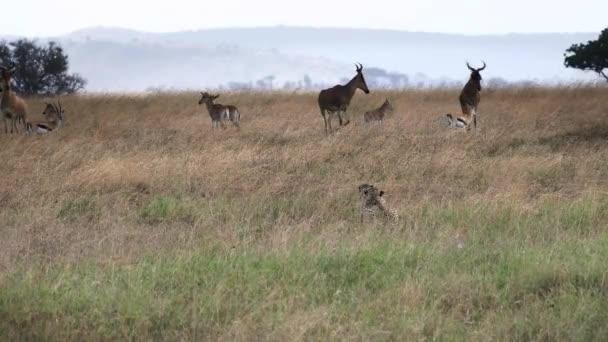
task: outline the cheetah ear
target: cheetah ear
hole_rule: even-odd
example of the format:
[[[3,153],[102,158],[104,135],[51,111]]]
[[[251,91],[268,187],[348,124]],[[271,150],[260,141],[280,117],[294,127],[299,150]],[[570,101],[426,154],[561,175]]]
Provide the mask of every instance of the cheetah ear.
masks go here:
[[[384,191],[380,191],[379,196],[380,197],[382,197],[384,193]]]

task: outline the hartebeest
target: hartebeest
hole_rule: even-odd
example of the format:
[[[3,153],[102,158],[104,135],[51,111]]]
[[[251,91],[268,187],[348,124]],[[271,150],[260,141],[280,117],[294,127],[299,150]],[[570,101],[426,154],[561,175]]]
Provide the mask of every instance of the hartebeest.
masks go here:
[[[474,127],[477,128],[477,120],[476,115],[478,106],[480,102],[480,93],[482,89],[481,84],[482,78],[480,72],[486,68],[486,63],[483,61],[483,67],[476,69],[470,66],[469,63],[466,64],[471,72],[470,78],[460,93],[459,100],[463,115],[454,119],[451,114],[447,114],[449,126],[454,127],[470,129],[471,119]]]
[[[206,106],[212,121],[212,128],[216,128],[220,125],[224,128],[226,128],[224,122],[226,120],[230,120],[236,128],[240,128],[240,113],[237,107],[232,105],[228,105],[216,104],[213,101],[221,95],[211,95],[206,92],[201,92],[202,97],[199,101],[199,105],[205,104]]]
[[[24,100],[15,94],[12,90],[11,83],[11,79],[15,69],[14,65],[10,68],[0,65],[2,88],[2,92],[0,108],[5,128],[5,133],[8,133],[7,120],[11,119],[11,134],[14,130],[18,132],[17,124],[18,120],[22,120],[25,128],[26,124],[25,124],[27,117],[27,106]]]
[[[318,99],[318,104],[324,121],[326,134],[331,132],[331,117],[335,112],[339,118],[339,122],[340,126],[346,126],[350,121],[343,122],[342,113],[345,113],[356,90],[357,89],[361,89],[364,93],[369,94],[369,90],[362,72],[363,66],[360,64],[356,66],[357,75],[345,85],[337,85],[331,88],[325,89],[320,92]]]
[[[62,123],[63,119],[64,110],[62,107],[60,102],[58,100],[58,106],[53,103],[46,103],[46,107],[42,114],[43,114],[46,120],[27,122],[26,125],[28,134],[35,131],[39,134],[44,134],[52,131],[60,127]]]

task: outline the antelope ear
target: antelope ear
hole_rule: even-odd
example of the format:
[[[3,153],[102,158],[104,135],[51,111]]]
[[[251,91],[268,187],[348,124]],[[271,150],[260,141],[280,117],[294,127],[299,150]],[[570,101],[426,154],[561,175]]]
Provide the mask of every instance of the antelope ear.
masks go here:
[[[211,97],[214,99],[216,99],[220,97],[220,95],[216,95]]]

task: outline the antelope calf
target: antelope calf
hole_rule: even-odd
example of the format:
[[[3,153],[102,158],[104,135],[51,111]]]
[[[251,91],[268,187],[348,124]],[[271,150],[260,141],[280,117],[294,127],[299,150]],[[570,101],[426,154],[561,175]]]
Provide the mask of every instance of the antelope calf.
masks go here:
[[[18,96],[12,91],[11,82],[12,76],[15,70],[14,64],[10,69],[0,65],[2,92],[0,107],[0,111],[4,122],[5,129],[5,133],[8,133],[7,120],[11,119],[11,128],[10,132],[13,133],[13,129],[18,132],[17,123],[19,121],[23,121],[24,128],[26,127],[27,113],[27,106],[24,100]]]
[[[39,134],[44,134],[52,131],[60,127],[62,123],[64,111],[59,101],[57,106],[53,103],[46,103],[46,106],[42,114],[45,118],[45,120],[34,121],[26,123],[27,132],[31,133],[35,130]]]
[[[209,113],[210,117],[212,121],[212,129],[220,126],[225,129],[226,127],[223,121],[230,120],[236,128],[240,128],[240,113],[237,107],[232,105],[228,105],[216,104],[213,101],[221,95],[211,95],[206,92],[201,92],[202,97],[199,101],[199,105],[205,104]]]
[[[481,85],[482,77],[480,73],[482,71],[486,68],[486,63],[483,61],[483,67],[475,69],[467,63],[467,66],[471,72],[470,78],[460,93],[459,100],[462,111],[462,116],[455,118],[450,114],[446,115],[448,119],[448,123],[450,127],[463,128],[470,129],[471,121],[475,129],[477,128],[477,120],[476,115],[478,106],[480,102],[480,93],[482,89]]]
[[[370,93],[363,74],[362,71],[364,67],[360,64],[356,66],[356,75],[345,85],[337,85],[331,88],[325,89],[320,92],[318,99],[318,103],[322,117],[323,117],[325,126],[325,133],[328,134],[331,130],[331,115],[335,113],[338,115],[340,127],[349,124],[348,120],[344,122],[341,114],[346,112],[353,96],[357,89],[361,89],[366,94]]]
[[[364,114],[364,123],[368,123],[372,121],[376,121],[382,124],[387,113],[391,113],[394,109],[393,105],[389,99],[385,99],[385,101],[379,108],[369,111]]]

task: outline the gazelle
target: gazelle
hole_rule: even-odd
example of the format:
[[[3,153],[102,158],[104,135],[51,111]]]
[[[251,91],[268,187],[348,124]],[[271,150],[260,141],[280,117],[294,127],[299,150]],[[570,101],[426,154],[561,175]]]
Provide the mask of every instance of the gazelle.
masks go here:
[[[395,109],[394,108],[390,100],[385,98],[385,102],[378,108],[371,111],[366,112],[364,115],[364,123],[368,123],[372,121],[377,121],[383,124],[386,114],[391,112]]]
[[[7,120],[11,119],[11,134],[14,130],[18,132],[17,123],[19,121],[23,121],[24,129],[26,125],[25,123],[27,119],[27,106],[24,100],[18,96],[12,91],[11,84],[11,79],[15,69],[14,64],[10,69],[0,65],[2,89],[2,93],[0,106],[0,110],[4,123],[5,129],[5,133],[8,133]]]
[[[481,85],[482,77],[480,73],[482,71],[486,68],[486,63],[483,61],[483,67],[475,69],[467,63],[467,66],[471,72],[470,78],[460,93],[459,100],[463,115],[454,119],[451,114],[447,114],[449,127],[466,128],[468,131],[472,120],[474,128],[477,128],[477,120],[476,115],[478,106],[480,102],[480,93],[482,89]]]
[[[331,115],[335,113],[338,115],[340,127],[349,124],[350,120],[343,123],[342,113],[345,113],[357,89],[361,89],[366,94],[370,93],[363,74],[362,71],[364,67],[360,64],[356,66],[356,76],[345,85],[337,85],[331,88],[325,89],[320,92],[318,99],[318,103],[321,114],[324,120],[326,135],[331,131]]]
[[[39,134],[44,134],[52,131],[60,127],[62,123],[63,119],[64,110],[61,105],[59,101],[57,106],[53,103],[46,103],[46,107],[42,114],[43,114],[46,120],[27,122],[26,125],[28,133],[32,133],[35,130]]]
[[[206,92],[201,92],[202,97],[199,101],[199,105],[205,104],[206,106],[212,121],[212,129],[221,126],[226,129],[224,122],[226,120],[230,120],[236,128],[240,128],[240,113],[237,107],[232,105],[228,105],[216,104],[212,102],[216,99],[221,95],[211,95]]]

